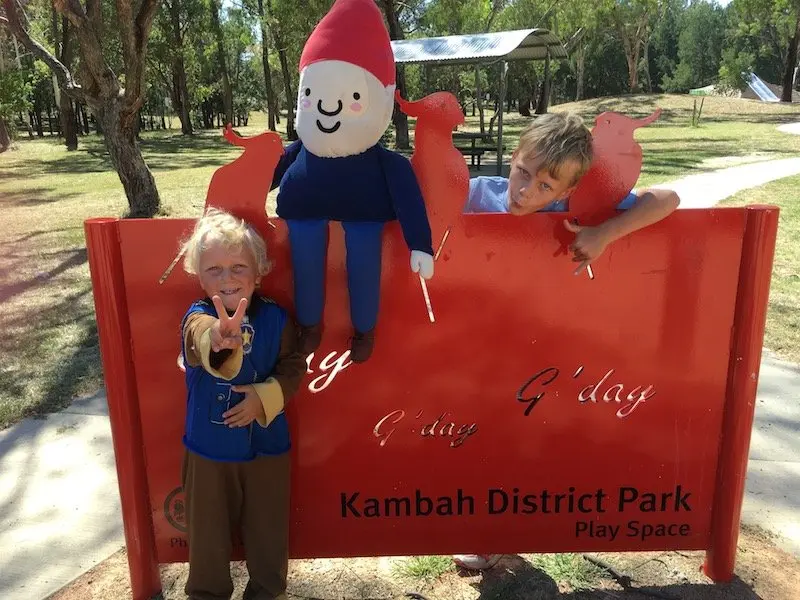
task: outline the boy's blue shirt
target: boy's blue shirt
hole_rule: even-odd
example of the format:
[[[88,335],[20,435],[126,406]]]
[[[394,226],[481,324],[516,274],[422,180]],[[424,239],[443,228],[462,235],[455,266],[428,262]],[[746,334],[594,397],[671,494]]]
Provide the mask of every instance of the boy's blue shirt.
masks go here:
[[[493,176],[480,176],[471,179],[468,199],[464,211],[466,213],[509,213],[508,198],[509,179],[503,177]],[[542,208],[538,212],[566,212],[568,207],[566,198],[554,201]],[[633,190],[618,204],[617,209],[624,210],[631,208],[637,202],[637,196]]]

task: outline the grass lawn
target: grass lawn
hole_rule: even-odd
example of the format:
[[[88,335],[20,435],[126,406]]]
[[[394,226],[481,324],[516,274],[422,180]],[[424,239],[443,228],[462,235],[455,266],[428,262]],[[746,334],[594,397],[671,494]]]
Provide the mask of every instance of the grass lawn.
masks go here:
[[[764,345],[783,357],[796,362],[800,362],[800,175],[771,182],[761,187],[739,193],[723,201],[723,206],[742,206],[748,204],[774,204],[780,207],[779,226],[770,291],[770,296]]]
[[[13,149],[0,155],[0,203],[3,226],[0,230],[0,327],[5,334],[0,339],[0,429],[26,416],[57,410],[69,404],[73,396],[95,392],[103,383],[83,233],[83,221],[89,217],[122,215],[128,204],[116,173],[111,168],[100,137],[81,137],[79,151],[68,153],[56,139],[20,139]],[[637,117],[648,115],[659,105],[665,111],[655,124],[638,130],[636,136],[644,150],[644,163],[639,186],[662,182],[695,172],[714,169],[736,156],[744,160],[800,154],[800,138],[775,131],[777,123],[800,121],[798,108],[743,100],[706,98],[700,127],[690,128],[693,99],[687,96],[630,96],[579,102],[552,107],[579,111],[589,123],[602,111],[613,110]],[[142,150],[159,186],[164,216],[193,217],[201,213],[207,187],[214,170],[236,157],[242,150],[226,144],[219,131],[204,132],[187,139],[174,130],[142,133]],[[787,245],[798,243],[798,210],[786,210],[798,196],[787,179],[746,194],[747,200],[759,199],[784,205],[766,345],[790,358],[798,359],[797,312],[797,248],[792,255]],[[505,117],[506,147],[512,150],[521,131],[529,120],[513,112]],[[266,122],[264,115],[255,114],[247,127],[237,129],[244,136],[263,132]],[[478,130],[477,118],[469,117],[465,130]],[[494,174],[489,155],[482,173]]]

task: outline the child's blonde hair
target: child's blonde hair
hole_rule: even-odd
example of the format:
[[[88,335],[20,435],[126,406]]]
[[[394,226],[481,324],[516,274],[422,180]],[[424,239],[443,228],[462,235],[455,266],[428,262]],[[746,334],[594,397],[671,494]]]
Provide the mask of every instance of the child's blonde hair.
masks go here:
[[[532,159],[541,160],[541,169],[546,169],[551,176],[559,179],[561,169],[570,162],[578,166],[570,185],[575,185],[582,176],[588,171],[593,157],[591,132],[584,124],[580,116],[574,113],[556,112],[538,116],[522,133],[515,153],[519,153],[524,160]]]
[[[226,212],[209,207],[204,215],[198,220],[192,233],[188,239],[183,245],[184,253],[184,268],[187,273],[198,274],[202,252],[214,244],[220,244],[227,249],[245,249],[249,250],[254,260],[257,278],[267,274],[271,270],[272,265],[267,256],[266,243],[253,227],[246,222]]]

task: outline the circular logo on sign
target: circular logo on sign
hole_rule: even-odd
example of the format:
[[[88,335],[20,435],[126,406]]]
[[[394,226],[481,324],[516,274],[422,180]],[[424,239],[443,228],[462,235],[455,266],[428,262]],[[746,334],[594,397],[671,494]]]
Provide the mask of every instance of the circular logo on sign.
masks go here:
[[[177,487],[167,496],[164,505],[164,513],[167,520],[172,526],[183,533],[187,533],[186,520],[186,516],[185,501],[182,487]]]

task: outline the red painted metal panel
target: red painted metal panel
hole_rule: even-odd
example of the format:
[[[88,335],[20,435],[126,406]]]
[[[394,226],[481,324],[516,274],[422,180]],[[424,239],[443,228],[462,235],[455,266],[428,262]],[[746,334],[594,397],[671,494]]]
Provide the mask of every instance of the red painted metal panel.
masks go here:
[[[340,227],[332,225],[324,339],[310,363],[306,385],[287,410],[293,437],[293,496],[290,551],[294,557],[483,552],[617,551],[708,548],[745,216],[743,208],[680,212],[613,245],[594,265],[595,279],[573,275],[574,264],[558,252],[556,231],[565,215],[463,215],[446,243],[429,286],[435,322],[429,321],[418,278],[410,273],[399,227],[392,223],[386,234],[380,319],[373,358],[357,366],[343,356],[350,330]],[[180,318],[199,288],[178,268],[162,286],[158,282],[192,221],[122,221],[119,226],[158,561],[187,560],[178,487],[185,402],[182,375],[177,367]],[[287,241],[282,221],[263,229],[278,267],[264,282],[265,292],[291,307]]]
[[[751,206],[747,210],[747,221],[744,234],[743,244],[728,383],[727,401],[724,418],[710,546],[704,566],[705,573],[715,581],[729,581],[733,576],[741,512],[744,495],[751,432],[753,422],[758,381],[778,223],[778,211],[777,207]]]
[[[142,433],[139,418],[139,407],[130,342],[131,334],[127,311],[123,273],[123,263],[119,241],[118,219],[99,218],[89,220],[84,224],[90,269],[94,293],[94,301],[110,417],[125,537],[132,589],[137,600],[151,597],[161,590],[147,484],[146,467],[142,450]]]

